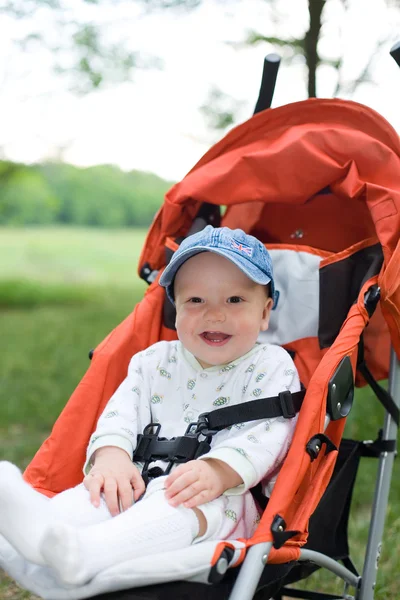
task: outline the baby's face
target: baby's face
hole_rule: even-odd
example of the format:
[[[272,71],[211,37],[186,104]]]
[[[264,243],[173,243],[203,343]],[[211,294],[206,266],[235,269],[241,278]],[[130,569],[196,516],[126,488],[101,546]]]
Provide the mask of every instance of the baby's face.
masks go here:
[[[178,336],[183,345],[195,356],[203,368],[228,363],[245,354],[254,346],[260,331],[264,331],[268,328],[272,299],[267,297],[266,288],[253,282],[237,267],[230,260],[211,252],[203,252],[187,260],[178,271],[175,280],[174,290],[177,315],[176,326]]]

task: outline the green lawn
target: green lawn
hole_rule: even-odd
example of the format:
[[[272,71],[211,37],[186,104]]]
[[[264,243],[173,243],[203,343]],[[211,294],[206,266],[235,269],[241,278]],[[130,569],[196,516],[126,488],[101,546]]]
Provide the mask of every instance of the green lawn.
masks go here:
[[[51,228],[12,229],[0,227],[0,329],[1,333],[0,360],[0,457],[14,462],[24,468],[47,436],[57,416],[89,365],[88,351],[95,346],[117,325],[126,317],[143,294],[146,285],[138,277],[136,267],[146,231]],[[10,600],[34,599],[34,596],[18,589],[0,569],[0,598]]]
[[[88,366],[88,351],[99,343],[130,311],[143,294],[145,287],[136,274],[136,266],[145,232],[74,229],[43,229],[0,229],[0,329],[1,333],[0,362],[0,458],[10,460],[24,468],[49,432],[54,421]],[[400,472],[396,463],[375,598],[379,600],[393,600],[399,597],[397,580],[400,568]],[[369,512],[377,461],[371,460],[363,464],[355,493],[350,528],[351,549],[357,567],[362,565],[370,516]],[[363,439],[374,438],[381,424],[383,412],[369,391],[358,392],[356,405],[349,418],[347,433]],[[0,571],[0,598],[11,600],[33,599],[32,595],[19,589]],[[324,573],[319,572],[312,577],[320,584],[321,591],[342,590]]]
[[[111,285],[131,289],[138,280],[136,268],[146,232],[145,230],[109,230],[82,228],[57,227],[51,228],[35,227],[20,229],[0,227],[0,279],[28,279],[51,284],[98,285]]]

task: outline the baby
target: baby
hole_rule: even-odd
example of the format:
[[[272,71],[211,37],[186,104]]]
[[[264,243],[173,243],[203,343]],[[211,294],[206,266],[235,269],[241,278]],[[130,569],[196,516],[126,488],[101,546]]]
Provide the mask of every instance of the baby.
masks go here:
[[[0,532],[27,561],[53,568],[61,585],[80,586],[108,567],[136,557],[185,548],[202,541],[247,538],[253,534],[260,517],[250,489],[261,482],[265,485],[273,482],[290,444],[296,419],[277,418],[237,424],[221,431],[212,437],[210,450],[198,458],[173,467],[170,473],[163,461],[153,461],[148,467],[158,467],[161,474],[146,486],[142,474],[143,464],[132,462],[138,436],[149,423],[160,425],[159,437],[170,438],[184,435],[189,424],[197,421],[198,415],[226,405],[236,405],[259,398],[275,396],[286,389],[294,393],[300,389],[298,374],[288,353],[280,347],[256,342],[260,332],[267,330],[275,293],[271,258],[263,244],[241,230],[207,226],[204,230],[185,239],[158,280],[176,307],[176,326],[178,341],[161,341],[132,357],[126,378],[108,402],[89,443],[83,483],[49,500],[26,484],[16,466],[0,462]]]

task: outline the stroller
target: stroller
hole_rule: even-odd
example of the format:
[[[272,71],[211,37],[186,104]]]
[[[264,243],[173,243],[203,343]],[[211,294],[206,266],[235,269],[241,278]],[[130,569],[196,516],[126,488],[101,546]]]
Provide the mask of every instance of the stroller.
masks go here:
[[[150,284],[142,300],[128,317],[91,354],[91,365],[54,426],[53,430],[28,467],[23,477],[34,487],[49,497],[81,482],[86,445],[105,404],[125,376],[131,355],[159,340],[176,340],[173,308],[158,283],[158,277],[183,238],[209,224],[242,229],[264,242],[272,255],[279,299],[264,339],[284,346],[291,353],[306,389],[292,444],[252,539],[199,544],[190,551],[130,561],[99,576],[76,594],[54,595],[50,588],[45,598],[96,598],[104,600],[227,598],[234,600],[300,598],[372,600],[399,426],[400,382],[400,147],[398,135],[380,115],[363,105],[343,100],[312,99],[269,110],[279,62],[267,57],[256,114],[212,147],[181,182],[170,190],[148,233],[139,264],[139,274]],[[349,554],[347,529],[352,491],[360,458],[364,456],[380,458],[368,543],[362,574],[357,573]],[[385,409],[385,421],[374,442],[342,439],[345,423],[353,403],[354,387],[369,384]],[[344,581],[343,596],[300,590],[289,587],[322,566]],[[291,419],[297,412],[290,400],[282,402],[283,415]],[[217,426],[213,413],[208,413],[207,427]],[[376,382],[389,376],[388,392]],[[400,45],[391,50],[395,60],[400,63]]]

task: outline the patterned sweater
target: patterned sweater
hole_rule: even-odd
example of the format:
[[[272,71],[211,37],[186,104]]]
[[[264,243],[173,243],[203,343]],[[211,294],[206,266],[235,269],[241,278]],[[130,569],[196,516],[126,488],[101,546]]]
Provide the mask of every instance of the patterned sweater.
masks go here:
[[[257,344],[245,355],[228,364],[203,368],[192,354],[187,351],[179,341],[168,342],[160,341],[134,356],[130,362],[127,376],[109,401],[89,442],[85,472],[89,469],[91,456],[99,447],[114,446],[122,448],[132,457],[136,445],[137,435],[151,422],[161,424],[160,437],[169,438],[183,435],[189,423],[196,422],[199,415],[224,406],[234,405],[260,398],[274,396],[285,389],[296,393],[300,388],[298,374],[290,356],[283,348],[270,344]],[[211,450],[200,459],[214,458],[224,461],[242,477],[243,484],[226,492],[230,494],[242,493],[262,481],[268,488],[274,482],[280,465],[288,450],[295,426],[296,419],[276,418],[236,424],[212,436]],[[161,461],[155,461],[151,466],[167,466]]]

